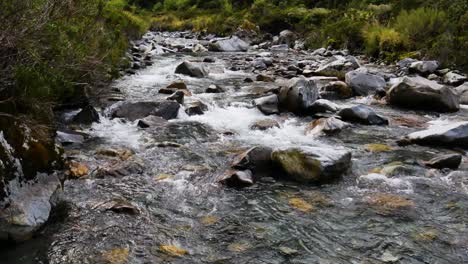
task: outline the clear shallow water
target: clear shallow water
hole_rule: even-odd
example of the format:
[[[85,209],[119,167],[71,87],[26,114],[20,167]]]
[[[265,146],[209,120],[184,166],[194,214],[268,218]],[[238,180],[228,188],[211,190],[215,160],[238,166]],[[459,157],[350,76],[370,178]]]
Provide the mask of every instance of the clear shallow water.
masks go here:
[[[201,100],[210,107],[204,115],[189,117],[183,114],[163,128],[139,130],[135,123],[110,120],[104,115],[100,124],[95,124],[87,131],[92,137],[86,144],[68,151],[69,155],[95,169],[132,165],[125,175],[99,177],[94,173],[87,179],[67,181],[63,193],[65,204],[62,217],[54,219],[42,232],[40,247],[30,243],[5,256],[6,263],[37,263],[37,258],[52,263],[109,263],[109,252],[124,252],[126,263],[462,263],[468,262],[467,202],[468,168],[465,162],[458,174],[425,169],[419,162],[450,150],[413,146],[399,147],[394,143],[397,138],[418,129],[393,126],[387,127],[355,126],[331,138],[305,136],[304,129],[311,118],[300,118],[286,115],[265,117],[252,104],[252,91],[267,89],[273,84],[263,83],[245,84],[243,80],[249,73],[227,71],[231,54],[210,54],[218,59],[210,68],[214,73],[207,78],[199,79],[172,74],[180,61],[202,59],[185,55],[158,56],[153,66],[116,81],[115,86],[121,89],[129,100],[152,100],[166,97],[156,92],[176,79],[184,79],[194,96],[185,100]],[[276,147],[293,146],[321,146],[350,149],[353,153],[353,165],[351,170],[339,180],[328,185],[316,186],[265,178],[250,188],[240,190],[230,189],[217,184],[217,179],[229,166],[236,154],[255,145]],[[426,113],[408,112],[375,105],[376,111],[390,117],[409,116],[431,120],[435,123],[466,119],[466,112],[438,117]],[[126,200],[139,209],[139,215],[121,214],[102,209],[102,204],[117,199]],[[126,148],[136,152],[128,161],[96,154],[101,148]],[[251,131],[250,124],[269,117],[280,122],[281,127],[263,131]],[[365,144],[386,143],[392,147],[390,152],[372,153],[365,150]],[[182,257],[169,256],[160,245],[172,245],[187,251]],[[206,94],[202,92],[211,84],[217,84],[228,90],[222,94]],[[167,141],[182,144],[180,148],[157,146]],[[356,99],[337,103],[341,105],[361,103],[370,99]],[[297,200],[306,202],[310,207],[297,207]],[[295,60],[295,55],[284,55],[283,59]],[[234,54],[239,57],[252,56],[245,54]]]

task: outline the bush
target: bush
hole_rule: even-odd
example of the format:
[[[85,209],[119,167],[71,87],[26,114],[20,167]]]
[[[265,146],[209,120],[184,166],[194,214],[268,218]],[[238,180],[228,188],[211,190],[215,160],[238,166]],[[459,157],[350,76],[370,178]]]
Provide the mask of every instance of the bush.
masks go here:
[[[365,49],[366,53],[370,56],[383,58],[388,61],[393,61],[398,60],[399,54],[407,49],[407,41],[404,36],[403,36],[393,28],[383,27],[378,25],[366,28],[363,33],[365,40]]]
[[[395,29],[402,34],[406,35],[415,47],[420,47],[422,43],[425,45],[444,32],[448,29],[448,19],[445,12],[428,8],[419,8],[417,9],[408,11],[404,10],[397,16],[395,23]]]

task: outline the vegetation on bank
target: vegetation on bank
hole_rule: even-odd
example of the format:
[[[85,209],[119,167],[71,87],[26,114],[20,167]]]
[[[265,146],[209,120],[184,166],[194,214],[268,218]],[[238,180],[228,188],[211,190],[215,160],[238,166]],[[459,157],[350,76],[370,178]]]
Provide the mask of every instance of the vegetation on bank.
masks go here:
[[[120,66],[126,62],[122,60],[130,38],[137,38],[150,28],[150,20],[147,14],[129,6],[126,0],[75,0],[71,1],[53,0],[7,0],[0,2],[0,77],[0,111],[18,116],[22,114],[33,115],[31,119],[39,119],[50,118],[50,105],[58,106],[63,103],[70,103],[81,95],[87,87],[94,87],[107,82],[117,74]]]
[[[228,35],[240,27],[246,29],[258,29],[276,34],[285,29],[291,29],[306,37],[307,48],[316,48],[324,46],[332,46],[336,48],[347,48],[354,52],[363,52],[370,56],[392,62],[406,56],[436,59],[448,66],[456,65],[464,70],[468,67],[466,58],[468,47],[468,2],[464,0],[352,0],[345,1],[327,0],[242,0],[238,1],[220,0],[132,0],[134,4],[152,10],[156,17],[155,26],[160,29],[175,30],[190,29]]]

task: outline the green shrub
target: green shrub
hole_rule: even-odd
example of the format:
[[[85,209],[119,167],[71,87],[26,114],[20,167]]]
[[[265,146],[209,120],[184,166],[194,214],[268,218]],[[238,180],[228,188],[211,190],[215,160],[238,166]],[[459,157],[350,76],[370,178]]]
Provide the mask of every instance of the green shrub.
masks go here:
[[[393,61],[398,60],[400,53],[406,51],[408,45],[406,40],[404,36],[392,28],[384,27],[378,25],[366,28],[363,33],[365,40],[365,49],[366,53],[370,56],[383,58],[388,61]]]

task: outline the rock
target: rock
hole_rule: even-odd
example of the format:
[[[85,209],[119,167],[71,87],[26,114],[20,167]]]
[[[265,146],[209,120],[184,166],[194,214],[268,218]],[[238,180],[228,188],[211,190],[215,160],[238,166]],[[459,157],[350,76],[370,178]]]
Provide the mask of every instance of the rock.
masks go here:
[[[468,148],[468,122],[458,122],[446,125],[433,126],[428,129],[412,133],[404,137],[397,142],[401,145],[417,144],[421,145],[438,146],[445,146],[463,148]]]
[[[19,185],[18,182],[10,182],[9,186],[12,193],[8,199],[8,206],[1,205],[0,214],[0,240],[12,240],[18,242],[24,241],[30,239],[34,233],[48,220],[52,207],[52,201],[54,195],[61,185],[60,181],[56,174],[51,175],[43,174],[38,174],[34,182]]]
[[[289,47],[293,47],[297,39],[297,35],[293,32],[289,30],[284,30],[279,33],[279,43],[277,44],[285,44],[289,46]]]
[[[57,131],[57,135],[56,137],[59,142],[63,145],[80,144],[84,142],[85,140],[85,134],[72,131]]]
[[[349,98],[353,96],[353,91],[345,82],[339,81],[333,81],[324,86],[320,89],[320,94],[321,98],[326,99],[332,100],[337,99],[345,99]]]
[[[442,112],[453,112],[459,110],[459,99],[456,93],[451,88],[443,86],[422,77],[403,77],[388,90],[388,100],[390,104],[413,109],[425,109]]]
[[[237,36],[233,36],[229,38],[215,40],[214,42],[210,43],[209,48],[210,51],[225,52],[244,52],[248,50],[249,46],[249,44],[238,37]]]
[[[119,160],[115,160],[103,167],[101,167],[97,170],[96,175],[97,178],[114,177],[121,177],[130,175],[135,174],[142,174],[144,171],[145,165],[143,161],[134,157],[128,159],[123,161]]]
[[[281,52],[288,51],[289,49],[289,45],[285,44],[281,44],[283,45],[274,45],[270,47],[271,52],[272,51]]]
[[[272,160],[282,168],[286,172],[289,179],[301,182],[311,182],[315,183],[322,182],[326,182],[334,179],[347,171],[351,164],[351,152],[343,150],[329,148],[315,147],[303,147],[299,148],[281,149],[273,151],[272,156]]]
[[[468,104],[468,83],[464,83],[463,85],[459,86],[455,89],[457,93],[459,96],[460,104]]]
[[[186,61],[185,61],[176,67],[175,73],[178,74],[188,75],[188,76],[200,78],[207,77],[209,73],[208,72],[202,65],[196,65],[190,62]]]
[[[265,120],[260,120],[255,122],[254,124],[250,126],[250,129],[255,130],[267,130],[271,128],[278,127],[278,128],[280,127],[279,123],[275,120],[271,119],[263,119]]]
[[[192,49],[192,52],[197,53],[207,52],[209,50],[202,45],[198,43],[197,44],[196,43]]]
[[[274,77],[261,74],[260,74],[258,75],[257,75],[256,79],[257,81],[266,82],[275,82],[275,78]]]
[[[328,100],[324,99],[318,99],[311,105],[308,111],[309,112],[313,114],[320,113],[324,113],[328,112],[333,113],[337,112],[340,108],[338,105]]]
[[[217,85],[210,85],[206,90],[205,92],[208,93],[223,93],[224,91],[224,89]]]
[[[216,62],[216,59],[212,57],[208,57],[204,58],[203,62],[208,63],[212,63]]]
[[[331,118],[321,118],[316,120],[312,122],[307,126],[306,131],[305,130],[306,135],[319,135],[323,133],[327,134],[327,135],[339,133],[340,132],[345,128],[350,126],[349,124],[338,119],[334,117],[329,117]]]
[[[231,170],[227,170],[219,181],[221,183],[229,187],[234,188],[243,188],[251,186],[254,184],[254,181],[252,173],[250,170],[239,171]]]
[[[345,108],[341,110],[338,114],[342,119],[342,120],[347,121],[360,123],[366,125],[388,125],[389,123],[388,119],[375,113],[370,107],[363,105],[358,105],[349,108]]]
[[[409,67],[410,72],[413,72],[425,75],[428,75],[434,72],[439,68],[440,64],[438,61],[415,61],[417,62],[412,62]]]
[[[326,76],[337,77],[341,79],[344,79],[347,72],[351,71],[360,67],[359,63],[358,63],[357,59],[351,56],[344,57],[340,56],[339,58],[320,67],[315,71],[315,74],[321,76]]]
[[[397,65],[401,68],[409,68],[412,63],[417,62],[417,60],[410,58],[406,58],[402,60],[401,59],[398,63],[397,61]]]
[[[199,101],[195,101],[195,102],[190,103],[186,108],[185,112],[190,116],[197,115],[201,115],[206,111],[208,110],[208,106]]]
[[[149,101],[151,102],[124,102],[122,103],[112,110],[111,114],[112,118],[125,118],[131,121],[133,121],[152,115],[161,117],[167,120],[173,119],[177,117],[180,106],[177,102],[171,101],[165,101],[155,102]]]
[[[95,209],[100,208],[106,211],[112,211],[116,213],[123,214],[136,215],[140,213],[138,207],[127,201],[122,199],[115,199],[99,204],[92,209]]]
[[[298,114],[305,114],[310,108],[313,103],[318,99],[319,95],[318,89],[314,81],[308,80],[303,77],[298,77],[290,80],[287,86],[281,88],[278,98],[279,102],[279,106],[280,110],[285,111],[289,111]]]
[[[244,82],[248,83],[252,83],[255,81],[251,78],[248,77],[244,79]]]
[[[184,103],[184,99],[185,93],[182,91],[176,91],[175,93],[170,96],[166,98],[166,100],[170,100],[175,101],[180,104],[183,104]]]
[[[268,115],[277,114],[279,113],[278,106],[278,96],[274,94],[268,96],[259,98],[254,100],[255,105],[263,114]]]
[[[363,96],[372,95],[385,90],[386,82],[384,78],[380,76],[371,73],[365,68],[360,68],[353,71],[348,72],[345,76],[346,82],[352,89],[355,94]]]
[[[158,127],[162,126],[166,124],[167,124],[167,120],[161,117],[152,115],[150,115],[138,121],[137,126],[141,128]]]
[[[252,172],[254,177],[254,181],[256,181],[260,178],[266,176],[270,176],[273,170],[273,166],[271,158],[272,150],[271,148],[258,146],[251,148],[237,156],[232,163],[231,168],[237,170],[248,170]]]
[[[167,86],[166,88],[172,89],[183,90],[188,90],[188,88],[184,81],[180,80],[178,81],[176,81]]]
[[[455,170],[459,167],[462,161],[463,157],[462,155],[458,154],[447,154],[449,155],[445,155],[438,157],[434,158],[426,162],[424,162],[425,165],[432,168],[441,169],[447,168]]]
[[[315,56],[319,55],[320,56],[324,56],[327,51],[327,49],[325,48],[321,48],[314,50],[311,55]]]
[[[89,169],[87,165],[81,163],[75,162],[71,162],[68,166],[68,171],[65,172],[65,174],[71,178],[81,178],[87,176],[89,173]]]
[[[463,75],[452,72],[449,72],[444,75],[443,80],[444,83],[449,85],[453,85],[454,86],[463,84],[467,79],[467,77]]]
[[[90,105],[89,105],[85,107],[82,110],[72,118],[72,123],[82,124],[87,125],[89,125],[95,122],[99,122],[100,118],[98,113],[95,109],[95,108]]]

